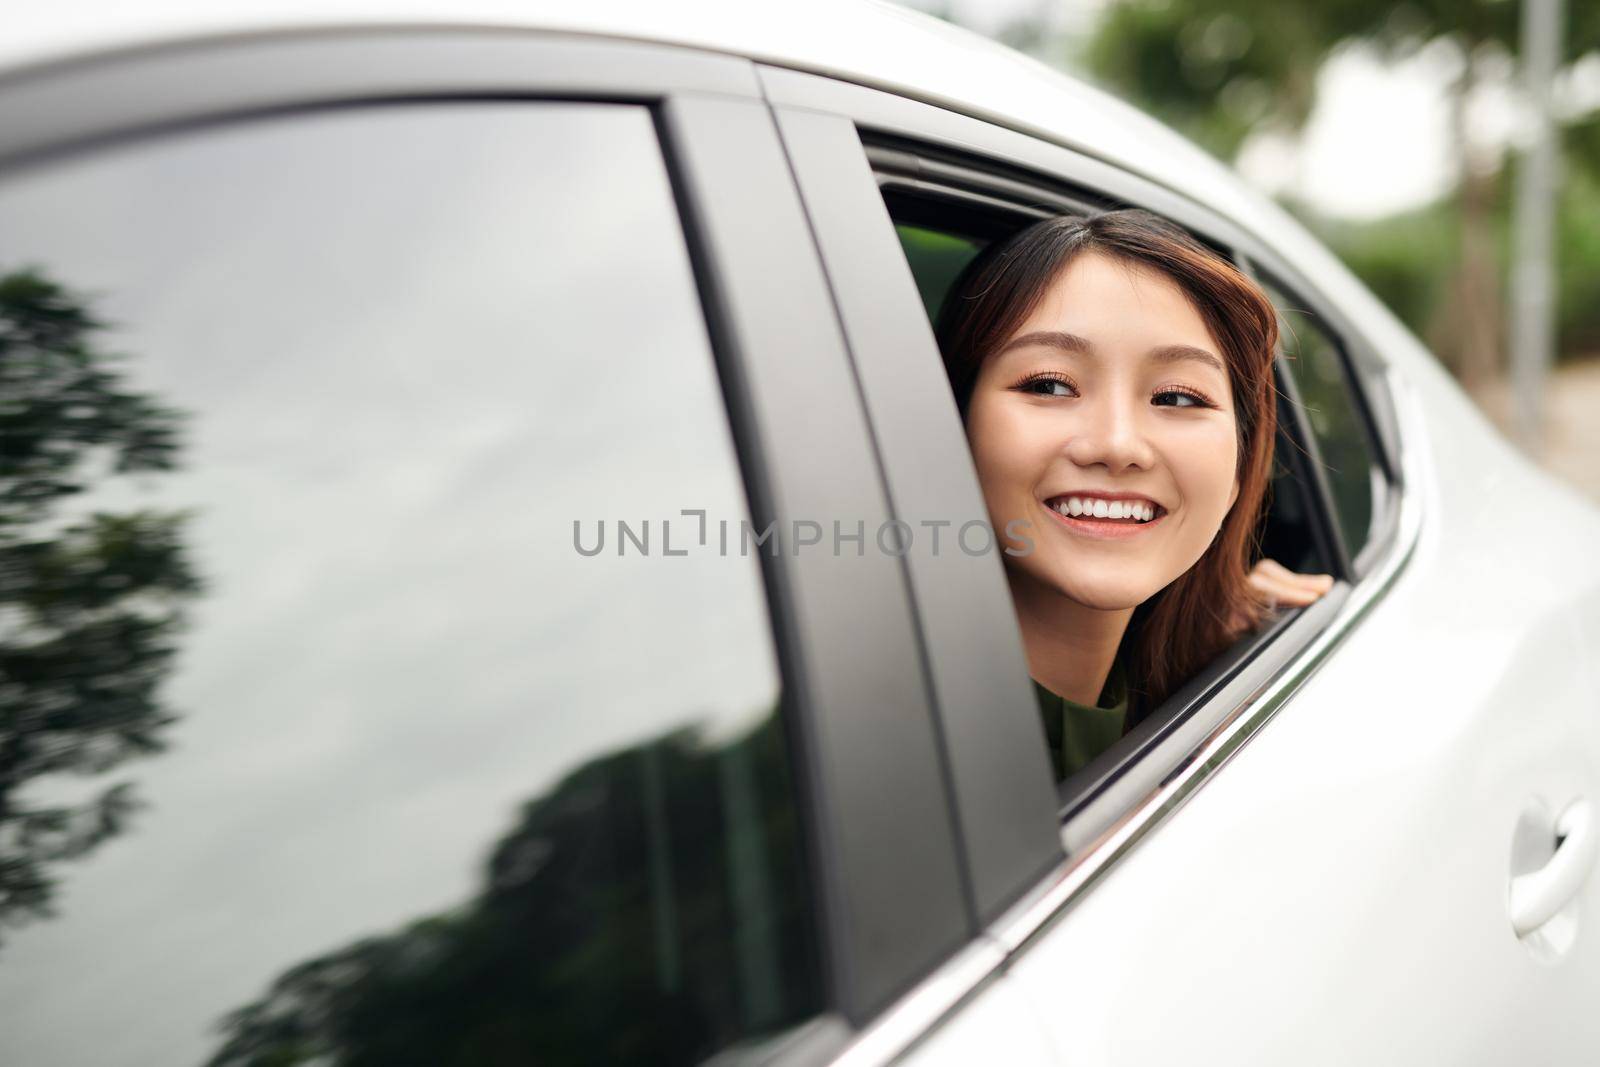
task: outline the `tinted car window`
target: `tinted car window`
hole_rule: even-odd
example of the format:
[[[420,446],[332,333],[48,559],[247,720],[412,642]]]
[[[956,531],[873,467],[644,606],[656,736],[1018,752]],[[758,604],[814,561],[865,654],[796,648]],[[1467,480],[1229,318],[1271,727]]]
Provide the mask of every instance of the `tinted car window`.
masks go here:
[[[0,488],[0,1061],[17,1064],[690,1062],[810,1016],[820,1006],[808,890],[779,708],[781,689],[756,557],[712,551],[684,507],[732,517],[748,513],[689,261],[649,113],[633,106],[485,103],[336,110],[240,124],[100,151],[0,178],[0,419],[5,429]]]
[[[1338,523],[1350,555],[1354,557],[1368,541],[1374,508],[1373,501],[1379,477],[1372,447],[1350,389],[1338,343],[1315,316],[1299,307],[1298,303],[1272,288],[1271,294],[1280,311],[1282,347],[1289,361],[1334,500]]]

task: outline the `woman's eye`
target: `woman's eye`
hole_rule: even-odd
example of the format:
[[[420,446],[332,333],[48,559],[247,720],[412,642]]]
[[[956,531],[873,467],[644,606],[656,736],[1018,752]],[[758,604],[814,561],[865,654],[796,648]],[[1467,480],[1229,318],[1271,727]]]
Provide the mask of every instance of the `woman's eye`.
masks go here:
[[[1158,393],[1153,397],[1153,402],[1159,406],[1192,407],[1205,406],[1201,400],[1190,393],[1174,390],[1166,390]]]
[[[1073,387],[1068,383],[1062,380],[1053,378],[1036,378],[1023,384],[1024,391],[1037,395],[1058,396],[1072,396],[1074,392]]]

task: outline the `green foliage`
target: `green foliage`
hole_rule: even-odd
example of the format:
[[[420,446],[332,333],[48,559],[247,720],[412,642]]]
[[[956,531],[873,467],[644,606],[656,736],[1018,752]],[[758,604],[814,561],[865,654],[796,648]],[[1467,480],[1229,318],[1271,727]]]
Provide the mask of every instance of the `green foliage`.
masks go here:
[[[1440,38],[1452,39],[1463,52],[1489,48],[1515,55],[1518,47],[1520,6],[1512,0],[1407,0],[1398,4],[1368,0],[1289,4],[1265,0],[1120,0],[1106,11],[1085,50],[1089,71],[1224,158],[1231,158],[1248,134],[1263,127],[1292,131],[1302,127],[1316,101],[1316,76],[1323,63],[1339,48],[1360,44],[1396,59]],[[1572,59],[1600,48],[1600,15],[1580,4],[1568,21],[1567,51]]]
[[[115,358],[90,346],[87,338],[104,326],[92,318],[81,300],[36,271],[22,270],[0,277],[0,532],[39,520],[59,498],[83,491],[85,484],[71,479],[91,448],[102,446],[114,451],[116,472],[170,469],[176,449],[176,414],[157,407],[148,397],[119,388],[119,377],[109,366]]]
[[[1365,0],[1293,5],[1264,0],[1119,0],[1106,11],[1086,49],[1088,68],[1113,88],[1224,158],[1232,158],[1249,134],[1266,128],[1290,134],[1301,129],[1315,103],[1317,71],[1337,49],[1359,45],[1396,60],[1431,42],[1448,39],[1464,57],[1493,52],[1515,56],[1519,47],[1521,5],[1515,0],[1407,0],[1398,4]],[[1448,285],[1464,273],[1462,233],[1483,215],[1466,216],[1458,199],[1453,198],[1368,225],[1332,224],[1296,207],[1367,284],[1422,337],[1436,337],[1441,350],[1453,345],[1437,328],[1449,306]],[[1600,117],[1592,115],[1564,131],[1569,176],[1560,203],[1559,348],[1566,356],[1600,347]],[[1565,13],[1565,59],[1569,64],[1600,50],[1600,4],[1568,4]],[[1508,277],[1509,215],[1505,194],[1512,184],[1501,175],[1492,224],[1499,236],[1498,277]]]
[[[930,322],[938,323],[944,298],[960,273],[982,248],[977,243],[948,234],[904,223],[896,223],[896,230],[911,266]]]
[[[1304,204],[1289,205],[1399,318],[1425,340],[1437,331],[1439,316],[1449,308],[1448,278],[1459,256],[1460,208],[1454,199],[1443,199],[1410,212],[1361,223],[1323,219]],[[1557,311],[1557,358],[1577,358],[1600,351],[1600,181],[1587,169],[1569,166],[1558,206],[1557,265],[1559,280]],[[1499,276],[1508,279],[1513,250],[1510,190],[1514,188],[1514,167],[1497,182],[1498,195],[1493,206]]]
[[[1290,205],[1386,305],[1420,337],[1427,337],[1437,307],[1445,297],[1449,274],[1457,252],[1459,228],[1453,204],[1441,200],[1422,208],[1372,222],[1356,223],[1324,220],[1302,204]]]
[[[1559,277],[1557,349],[1562,357],[1600,353],[1600,168],[1584,169],[1574,167],[1569,170],[1560,201],[1557,264]]]
[[[56,864],[83,856],[123,830],[138,805],[129,782],[115,783],[85,802],[31,804],[24,787],[53,775],[98,776],[135,757],[161,751],[163,730],[175,719],[158,700],[157,688],[172,664],[183,601],[200,590],[181,541],[183,514],[98,512],[49,530],[62,502],[93,487],[92,460],[109,452],[111,473],[174,469],[179,415],[122,386],[113,358],[90,343],[100,325],[80,298],[34,269],[0,275],[0,618],[6,621],[0,636],[0,928],[52,914]]]
[[[1129,0],[1108,9],[1089,45],[1087,57],[1090,71],[1220,156],[1229,159],[1252,131],[1263,126],[1291,129],[1303,124],[1314,102],[1316,60],[1327,48],[1318,38],[1317,22],[1288,5],[1232,0]]]

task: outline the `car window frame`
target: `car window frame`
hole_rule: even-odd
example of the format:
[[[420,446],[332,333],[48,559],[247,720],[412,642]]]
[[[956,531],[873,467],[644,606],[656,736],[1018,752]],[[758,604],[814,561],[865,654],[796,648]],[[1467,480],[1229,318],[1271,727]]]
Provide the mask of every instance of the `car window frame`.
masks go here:
[[[578,101],[642,105],[652,114],[688,247],[752,519],[758,529],[843,511],[881,522],[891,516],[867,423],[825,281],[772,117],[749,60],[680,47],[545,31],[515,33],[447,28],[398,31],[303,30],[240,37],[201,37],[64,59],[0,74],[0,175],[19,172],[98,147],[323,108],[493,100]],[[876,1014],[968,943],[978,929],[964,872],[956,861],[952,815],[909,591],[893,558],[872,557],[852,568],[826,552],[761,554],[762,579],[782,681],[784,728],[794,759],[827,1000],[822,1014],[760,1052],[765,1062],[817,1063],[848,1045]],[[815,419],[812,404],[831,409],[830,419]]]
[[[1332,591],[1311,607],[1288,612],[1261,634],[1248,636],[1168,700],[1182,710],[1161,720],[1154,714],[1119,743],[1138,749],[1138,758],[1084,771],[1090,776],[1064,796],[1060,839],[1068,857],[987,928],[1006,956],[1021,950],[1056,921],[1125,854],[1178,807],[1267,722],[1388,588],[1410,557],[1421,521],[1418,496],[1400,475],[1404,425],[1398,406],[1403,384],[1390,364],[1337,311],[1318,298],[1312,302],[1362,371],[1355,381],[1376,432],[1375,449],[1389,475],[1387,498],[1363,557],[1343,566]],[[1014,196],[1016,183],[1034,191],[1041,212],[1067,204],[1144,207],[1184,226],[1241,265],[1260,265],[1297,296],[1317,289],[1271,250],[1270,243],[1175,189],[1094,158],[1039,130],[1012,128],[993,116],[961,113],[948,101],[925,101],[817,74],[762,64],[759,70],[768,98],[779,112],[813,112],[849,122],[857,132],[861,155],[901,171],[900,181],[960,183],[956,196]],[[885,261],[867,246],[899,243],[881,197],[875,225],[862,225],[866,208],[833,202],[801,185],[836,290],[850,256]],[[962,739],[973,732],[952,719],[962,711],[939,691],[940,710],[964,832],[970,836],[995,828],[984,811],[998,806],[986,797],[969,809],[970,794],[996,787],[984,778],[987,761]],[[904,343],[934,344],[923,306],[906,301],[899,279],[879,293],[881,305],[892,294],[894,307],[877,311],[919,320],[902,328]],[[982,712],[1037,724],[1037,708],[1007,684]],[[930,596],[914,581],[926,642],[934,659],[960,650],[936,632],[949,621],[928,619]],[[837,154],[832,160],[796,161],[797,170],[859,166]],[[1313,496],[1320,523],[1332,527],[1331,503],[1321,485]],[[886,356],[868,344],[851,344],[858,367]],[[891,487],[898,506],[918,498],[918,486],[897,482]],[[874,404],[872,374],[863,371],[863,391]],[[994,170],[1000,181],[987,185],[973,170]],[[853,312],[841,298],[841,317],[851,333]],[[973,476],[958,465],[948,477],[959,481]],[[897,465],[886,457],[885,468],[893,476]],[[929,409],[930,426],[943,416]],[[910,274],[902,253],[899,270]],[[859,184],[849,195],[865,197]],[[1404,457],[1416,464],[1415,448]]]

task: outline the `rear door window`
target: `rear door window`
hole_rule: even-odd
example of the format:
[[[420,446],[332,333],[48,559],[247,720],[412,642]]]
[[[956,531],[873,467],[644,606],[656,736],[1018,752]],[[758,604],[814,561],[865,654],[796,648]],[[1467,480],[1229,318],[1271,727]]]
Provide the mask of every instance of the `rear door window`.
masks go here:
[[[642,106],[457,102],[324,111],[199,130],[0,175],[1,607],[8,625],[0,644],[0,1060],[10,1063],[687,1063],[797,1023],[822,1005],[810,900],[768,608],[755,555],[684,550],[707,540],[693,516],[665,525],[688,502],[716,517],[749,514],[696,287],[651,115]]]

